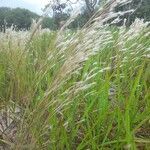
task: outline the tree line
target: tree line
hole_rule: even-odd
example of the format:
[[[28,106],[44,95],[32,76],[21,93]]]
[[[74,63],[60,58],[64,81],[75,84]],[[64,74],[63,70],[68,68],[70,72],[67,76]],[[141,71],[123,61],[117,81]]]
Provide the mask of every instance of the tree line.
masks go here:
[[[104,1],[105,0],[75,0],[77,1],[68,0],[64,1],[60,0],[54,0],[51,5],[52,15],[51,17],[48,16],[44,18],[42,24],[42,28],[48,28],[52,30],[56,30],[60,28],[60,27],[63,23],[65,21],[70,17],[72,10],[73,9],[71,9],[73,5],[78,3],[81,2],[84,4],[81,8],[81,12],[75,20],[70,24],[69,28],[79,28],[84,26],[84,25],[89,19],[97,10]],[[16,31],[17,30],[29,30],[32,23],[32,19],[33,19],[37,20],[40,16],[26,9],[16,8],[14,9],[5,7],[1,7],[0,10],[0,31],[5,31],[6,28],[11,28],[12,24]],[[127,25],[129,26],[137,17],[140,18],[144,19],[146,21],[150,21],[150,1],[148,0],[132,0],[132,3],[126,4],[127,5],[117,6],[115,9],[116,13],[118,11],[122,11],[130,9],[134,9],[136,10],[132,13],[121,16],[122,21],[125,17],[127,20]],[[122,24],[120,21],[120,25]],[[46,6],[47,7],[50,5]]]
[[[6,28],[10,28],[11,27],[15,29],[16,30],[29,30],[31,26],[33,19],[36,20],[37,20],[41,17],[39,15],[28,10],[27,9],[17,8],[14,9],[6,7],[0,7],[0,31],[1,31],[5,32]],[[56,29],[55,28],[54,19],[49,17],[45,17],[42,23],[42,28],[50,28],[52,30]]]
[[[26,9],[23,9],[19,8],[13,9],[5,7],[1,7],[0,10],[0,29],[1,31],[7,29],[5,28],[10,28],[13,24],[13,27],[17,29],[18,30],[24,29],[28,30],[30,28],[32,21],[32,19],[37,19],[39,16],[36,14]]]

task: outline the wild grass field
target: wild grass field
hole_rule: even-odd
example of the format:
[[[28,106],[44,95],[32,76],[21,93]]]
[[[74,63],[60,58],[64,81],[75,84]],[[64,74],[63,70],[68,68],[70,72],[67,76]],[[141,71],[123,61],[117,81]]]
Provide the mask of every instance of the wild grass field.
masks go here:
[[[127,150],[131,149],[150,150],[150,37],[150,28],[141,20],[137,20],[128,28],[103,25],[96,22],[90,26],[76,31],[65,30],[46,32],[42,30],[38,30],[33,36],[34,30],[26,32],[22,31],[16,32],[8,29],[5,33],[0,33],[0,108],[1,112],[0,117],[1,125],[0,144],[2,149],[29,150],[110,150],[119,150],[123,149]]]

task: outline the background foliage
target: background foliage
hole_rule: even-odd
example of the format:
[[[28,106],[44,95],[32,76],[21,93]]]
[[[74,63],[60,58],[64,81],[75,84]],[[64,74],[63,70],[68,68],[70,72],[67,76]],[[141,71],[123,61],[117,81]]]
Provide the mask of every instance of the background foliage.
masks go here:
[[[32,19],[36,19],[40,17],[40,16],[26,9],[23,9],[19,8],[13,9],[5,7],[1,7],[0,10],[0,31],[5,30],[6,26],[8,28],[12,26],[13,24],[15,27],[15,29],[20,30],[24,29],[26,30],[30,29],[31,23],[32,23]],[[127,10],[132,8],[135,9],[135,12],[124,15],[125,16],[122,17],[127,19],[127,25],[129,26],[137,17],[141,19],[143,18],[146,21],[150,21],[150,1],[148,0],[142,0],[144,1],[138,0],[133,0],[131,4],[124,6],[118,6],[115,11],[122,11]],[[64,21],[69,18],[70,14],[71,14],[71,10],[69,8],[67,12],[66,9],[68,6],[64,3],[59,2],[59,3],[53,5],[52,8],[53,12],[53,16],[52,17],[46,16],[48,17],[44,18],[42,25],[43,28],[48,28],[52,30],[59,29],[61,25],[61,22]],[[81,12],[77,18],[73,21],[69,27],[70,28],[79,28],[83,26],[89,19],[94,13],[99,6],[100,6],[102,1],[99,1],[96,6],[95,4],[93,7],[93,5],[89,6],[91,4],[89,2],[85,0],[85,5],[81,7]],[[92,10],[90,11],[89,9],[91,8]]]

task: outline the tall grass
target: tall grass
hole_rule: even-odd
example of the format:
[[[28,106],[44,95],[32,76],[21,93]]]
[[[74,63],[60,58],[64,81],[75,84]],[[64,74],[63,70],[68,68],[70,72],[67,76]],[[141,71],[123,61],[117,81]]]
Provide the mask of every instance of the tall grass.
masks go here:
[[[150,149],[150,143],[150,82],[149,78],[150,74],[150,65],[149,61],[150,49],[150,38],[149,40],[150,31],[146,23],[140,20],[136,20],[128,30],[124,27],[111,27],[101,24],[106,20],[106,16],[103,20],[103,12],[101,17],[97,18],[95,23],[75,32],[69,31],[63,29],[57,32],[43,32],[40,30],[33,35],[33,31],[27,32],[19,32],[17,33],[12,31],[7,34],[1,34],[0,45],[0,89],[1,129],[1,145],[7,149],[41,149],[53,149],[67,150],[76,149],[78,150],[89,149]]]

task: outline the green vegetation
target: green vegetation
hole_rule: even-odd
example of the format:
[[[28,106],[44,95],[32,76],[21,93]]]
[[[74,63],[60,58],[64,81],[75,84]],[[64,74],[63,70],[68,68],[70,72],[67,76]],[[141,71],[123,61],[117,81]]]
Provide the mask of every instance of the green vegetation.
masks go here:
[[[127,29],[125,25],[120,27],[103,24],[112,14],[107,11],[118,2],[112,4],[108,3],[102,9],[98,11],[98,15],[93,18],[81,29],[75,31],[66,29],[72,20],[68,20],[61,30],[51,31],[39,28],[40,21],[34,23],[29,31],[16,31],[7,28],[5,33],[0,33],[0,149],[21,150],[83,150],[87,149],[96,150],[113,150],[127,149],[136,150],[140,149],[149,150],[150,146],[150,50],[150,30],[149,23],[138,19]],[[46,21],[47,26],[50,21]]]
[[[40,17],[38,15],[34,13],[29,11],[29,10],[19,8],[13,9],[5,7],[1,7],[0,10],[0,30],[6,29],[4,28],[9,28],[13,25],[16,30],[27,29],[25,30],[30,29],[31,23],[32,23],[32,19],[36,19]]]
[[[136,10],[134,12],[130,14],[130,13],[123,16],[122,18],[126,18],[127,20],[127,21],[126,25],[129,26],[133,23],[136,18],[144,19],[146,21],[150,21],[150,1],[148,0],[132,0],[132,2],[128,4],[120,6],[118,6],[116,7],[116,11],[123,11],[131,9],[132,9]]]
[[[101,27],[98,29],[93,26],[86,29],[80,30],[76,33],[71,33],[71,31],[63,31],[47,33],[41,33],[42,31],[37,32],[30,43],[24,44],[23,38],[28,39],[32,32],[31,30],[26,38],[23,34],[15,33],[24,37],[17,38],[14,32],[7,35],[4,34],[0,41],[0,104],[1,111],[6,109],[9,110],[13,120],[13,127],[8,127],[1,136],[1,144],[15,149],[47,149],[51,150],[58,149],[79,149],[77,150],[89,149],[150,149],[150,143],[150,82],[149,78],[150,74],[150,67],[149,50],[150,40],[148,37],[150,33],[150,29],[145,27],[144,23],[138,21],[128,30],[123,27],[119,29],[115,28]]]
[[[6,28],[10,28],[13,24],[16,30],[29,30],[33,19],[37,20],[36,19],[40,17],[40,16],[28,10],[19,8],[14,9],[2,7],[0,9],[0,31],[4,31]],[[126,3],[122,5],[118,5],[115,9],[116,12],[120,12],[127,11],[131,9],[134,9],[135,11],[131,13],[131,12],[118,17],[121,19],[118,25],[122,25],[123,23],[123,19],[126,18],[127,20],[126,25],[129,26],[133,23],[136,18],[144,19],[144,21],[150,21],[150,1],[148,0],[132,0],[131,3]],[[66,1],[67,2],[59,0],[61,1],[54,2],[54,4],[52,4],[52,8],[47,7],[52,10],[52,17],[48,16],[44,18],[42,25],[43,28],[49,28],[50,30],[54,30],[59,29],[62,25],[61,23],[69,18],[72,12],[71,8],[72,2],[69,6],[68,4],[68,0]],[[104,2],[106,0],[79,0],[85,4],[81,7],[81,12],[78,17],[77,16],[73,22],[72,22],[68,28],[73,29],[80,28],[84,26],[97,10]],[[70,0],[71,3],[72,0]]]

